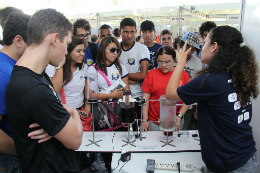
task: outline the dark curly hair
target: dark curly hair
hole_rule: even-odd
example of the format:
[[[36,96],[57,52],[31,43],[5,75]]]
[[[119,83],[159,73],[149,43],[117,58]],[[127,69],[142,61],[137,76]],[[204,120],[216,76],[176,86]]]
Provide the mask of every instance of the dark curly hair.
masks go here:
[[[115,37],[110,36],[102,39],[101,43],[100,43],[97,55],[96,64],[95,68],[98,70],[99,69],[104,73],[107,75],[108,75],[107,72],[106,57],[105,50],[110,43],[114,42],[121,51],[121,48],[121,47],[118,41]],[[119,58],[121,54],[121,52],[117,55],[117,57],[113,63],[114,63],[120,74],[121,76],[122,74],[122,68],[119,61]]]
[[[205,31],[211,32],[210,31],[211,29],[217,27],[215,23],[211,21],[207,21],[207,22],[202,23],[200,27],[199,28],[199,32],[201,37],[204,38],[203,35]]]
[[[224,72],[228,73],[232,80],[232,84],[236,91],[238,95],[238,99],[242,106],[246,106],[249,101],[250,103],[250,97],[256,98],[259,94],[258,85],[258,64],[254,52],[247,46],[240,47],[240,44],[243,43],[243,38],[240,32],[236,29],[232,27],[228,26],[219,26],[219,27],[212,29],[209,34],[210,40],[210,46],[216,42],[219,46],[218,50],[214,56],[210,60],[207,67],[201,71],[197,73],[197,76],[203,74],[210,73],[204,80],[208,77],[213,74]]]
[[[73,35],[76,36],[77,27],[78,28],[82,28],[86,30],[87,31],[91,32],[91,27],[88,21],[84,19],[79,19],[73,23]]]

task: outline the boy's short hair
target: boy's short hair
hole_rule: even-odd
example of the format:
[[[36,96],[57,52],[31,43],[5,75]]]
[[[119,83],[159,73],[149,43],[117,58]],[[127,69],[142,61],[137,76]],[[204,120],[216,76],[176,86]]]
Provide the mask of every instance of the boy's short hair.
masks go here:
[[[131,18],[124,18],[120,23],[120,30],[125,26],[134,26],[136,30],[136,22]]]
[[[173,38],[172,33],[169,29],[165,29],[163,30],[162,30],[160,34],[160,38],[162,38],[163,35],[168,34],[172,36]]]
[[[114,34],[116,37],[120,37],[119,28],[115,28],[114,30]]]
[[[86,30],[87,31],[91,32],[91,27],[88,21],[84,19],[79,19],[73,23],[73,35],[76,36],[77,27],[78,28],[82,28]]]
[[[45,37],[46,36],[51,33],[58,33],[59,35],[58,37],[62,43],[64,38],[64,37],[68,35],[69,32],[72,32],[72,25],[69,21],[63,14],[59,12],[54,9],[44,9],[37,11],[31,18],[28,25],[28,36],[27,41],[28,39],[27,45],[29,46],[33,44],[40,45]]]
[[[7,8],[0,9],[0,23],[2,27],[2,29],[4,28],[4,24],[5,20],[7,20],[9,14],[13,12],[23,13],[24,12],[20,9],[13,7],[5,7]]]
[[[110,25],[104,24],[100,26],[99,30],[104,29],[111,29],[112,31],[112,27]]]
[[[5,45],[9,46],[13,43],[13,39],[18,35],[19,35],[23,38],[24,42],[28,43],[27,42],[27,29],[28,23],[30,19],[31,16],[27,15],[28,14],[18,13],[14,12],[9,15],[7,21],[5,22],[5,26],[3,32],[3,45]]]
[[[92,34],[94,35],[91,35],[91,42],[95,43],[97,41],[98,37],[96,34]]]

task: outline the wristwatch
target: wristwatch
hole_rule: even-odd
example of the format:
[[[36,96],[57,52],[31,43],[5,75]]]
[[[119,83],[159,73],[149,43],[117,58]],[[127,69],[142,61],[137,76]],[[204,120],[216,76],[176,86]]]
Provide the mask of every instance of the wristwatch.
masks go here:
[[[146,122],[150,123],[148,118],[146,121]]]
[[[183,115],[180,113],[178,113],[177,116],[181,118],[182,119],[183,119]]]
[[[59,65],[61,66],[56,67],[56,70],[61,69],[59,68],[63,69],[63,66]]]

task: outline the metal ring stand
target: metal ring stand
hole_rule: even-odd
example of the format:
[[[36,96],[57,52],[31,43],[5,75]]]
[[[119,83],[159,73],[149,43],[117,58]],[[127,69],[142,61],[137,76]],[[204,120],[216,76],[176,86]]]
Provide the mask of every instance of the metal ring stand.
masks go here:
[[[130,141],[130,126],[129,128],[130,124],[128,124],[128,138],[125,140],[121,140],[127,144],[125,144],[120,147],[123,147],[127,145],[130,145],[136,147],[133,143],[137,140]]]
[[[159,141],[165,144],[160,147],[163,147],[167,145],[171,145],[169,146],[177,147],[175,145],[171,144],[170,144],[173,140],[168,141],[168,131],[167,133],[167,137],[166,142],[161,140]]]
[[[94,144],[95,145],[99,147],[101,146],[97,144],[97,143],[101,141],[103,140],[101,140],[95,141],[94,128],[94,122],[93,113],[94,115],[93,110],[93,104],[98,102],[91,102],[92,106],[92,121],[93,135],[93,140],[87,140],[90,141],[90,144],[86,145],[87,146]]]

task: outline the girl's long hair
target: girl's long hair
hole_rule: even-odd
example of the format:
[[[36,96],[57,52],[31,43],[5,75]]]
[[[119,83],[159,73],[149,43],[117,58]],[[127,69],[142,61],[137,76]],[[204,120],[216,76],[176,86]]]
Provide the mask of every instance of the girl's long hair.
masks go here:
[[[96,64],[95,68],[98,70],[99,69],[104,73],[107,75],[106,61],[106,57],[105,50],[110,43],[115,43],[120,50],[121,50],[121,47],[118,41],[115,37],[106,37],[104,38],[103,38],[99,46],[99,47],[96,60]],[[121,51],[120,52],[117,56],[113,63],[114,63],[120,74],[121,76],[122,74],[122,68],[119,61],[119,58],[121,54]]]
[[[63,85],[65,85],[69,83],[72,79],[73,78],[73,74],[71,70],[71,55],[70,55],[73,50],[74,50],[76,46],[82,44],[84,45],[84,43],[83,39],[81,39],[77,37],[73,37],[72,40],[72,42],[68,45],[67,49],[68,53],[66,56],[66,60],[64,65],[63,68]],[[85,60],[85,57],[83,57],[83,59],[82,63],[78,63],[75,65],[81,69],[83,68]]]
[[[232,84],[236,91],[238,95],[238,99],[242,106],[246,106],[248,102],[250,102],[252,96],[255,100],[259,93],[258,86],[258,64],[254,53],[249,47],[245,45],[241,47],[240,44],[243,43],[243,38],[240,32],[236,29],[232,27],[228,26],[220,26],[211,30],[209,34],[210,40],[211,40],[210,45],[214,44],[216,41],[219,46],[218,50],[214,56],[210,60],[207,67],[201,71],[196,74],[198,75],[210,73],[206,78],[210,75],[218,73],[225,72],[229,74],[232,80]]]

